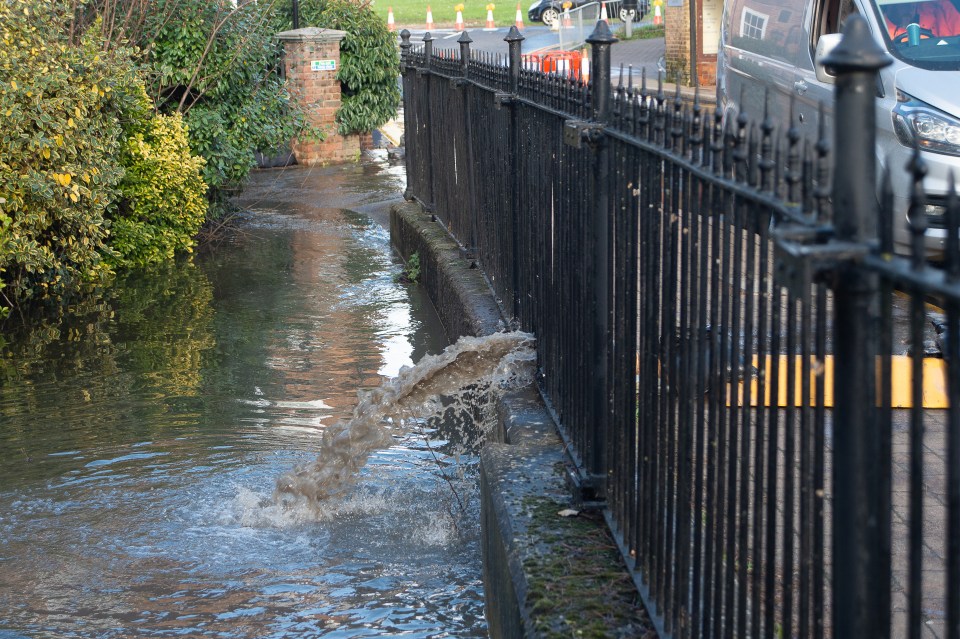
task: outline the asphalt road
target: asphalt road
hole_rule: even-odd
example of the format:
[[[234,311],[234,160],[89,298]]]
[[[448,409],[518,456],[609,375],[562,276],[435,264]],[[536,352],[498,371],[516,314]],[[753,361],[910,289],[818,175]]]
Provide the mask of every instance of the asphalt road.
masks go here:
[[[636,85],[645,69],[651,87],[655,84],[658,68],[662,67],[665,45],[663,38],[637,39],[616,42],[611,49],[611,63],[614,81],[618,78],[621,65],[626,75],[632,73]],[[543,25],[526,25],[522,32],[524,39],[521,45],[522,53],[561,49],[569,50],[581,47],[583,39],[590,34],[588,30],[577,27],[571,30],[554,31]],[[489,30],[476,28],[467,31],[472,40],[471,50],[507,55],[507,45],[504,39],[510,29],[504,28]],[[431,30],[435,50],[459,49],[457,42],[462,33],[449,28]],[[410,29],[412,42],[415,46],[422,42],[425,29]],[[615,31],[622,34],[622,24],[616,21],[611,24]]]

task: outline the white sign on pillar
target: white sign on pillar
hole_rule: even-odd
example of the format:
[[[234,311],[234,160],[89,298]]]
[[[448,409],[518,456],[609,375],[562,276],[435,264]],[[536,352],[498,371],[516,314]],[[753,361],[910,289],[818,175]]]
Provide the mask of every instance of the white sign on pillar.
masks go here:
[[[723,9],[723,0],[702,0],[702,11],[700,16],[702,31],[701,45],[702,53],[706,55],[715,55],[718,53],[719,35]]]
[[[318,71],[336,71],[336,60],[332,59],[327,59],[325,60],[315,60],[311,61],[311,71],[317,72]]]

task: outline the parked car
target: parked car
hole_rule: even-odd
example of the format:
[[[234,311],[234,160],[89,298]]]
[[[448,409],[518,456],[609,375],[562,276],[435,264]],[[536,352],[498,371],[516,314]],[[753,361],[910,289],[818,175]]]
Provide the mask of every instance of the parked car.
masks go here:
[[[643,19],[649,10],[650,0],[623,0],[622,4],[619,11],[619,16],[621,21],[626,22],[629,18],[631,22],[636,22]]]
[[[541,22],[552,28],[561,22],[564,0],[534,0],[528,10],[528,19],[532,22]],[[649,0],[611,0],[606,3],[608,17],[613,18],[619,17],[624,22],[630,15],[635,22],[644,16],[649,5]],[[595,0],[571,0],[571,10],[583,9],[595,4],[596,14],[598,16],[600,3]]]
[[[912,176],[905,169],[916,141],[928,170],[924,183],[928,196],[927,213],[930,227],[924,239],[928,258],[936,260],[943,257],[946,236],[944,214],[949,173],[960,175],[960,11],[948,0],[731,0],[725,4],[721,28],[717,70],[718,96],[727,115],[739,108],[760,116],[768,93],[772,113],[790,113],[790,99],[795,98],[794,124],[808,139],[816,139],[817,109],[822,101],[827,107],[827,127],[832,125],[834,78],[821,62],[839,42],[846,17],[857,12],[865,18],[875,39],[891,56],[894,63],[880,70],[877,88],[877,149],[878,177],[889,164],[898,222],[893,233],[898,252],[907,253],[910,241],[907,215]]]

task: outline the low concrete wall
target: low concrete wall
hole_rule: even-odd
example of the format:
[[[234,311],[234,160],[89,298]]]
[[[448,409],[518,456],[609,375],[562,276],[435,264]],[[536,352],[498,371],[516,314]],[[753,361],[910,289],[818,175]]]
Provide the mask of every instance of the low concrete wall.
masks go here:
[[[496,302],[492,297],[480,271],[462,257],[458,245],[439,224],[416,203],[405,203],[392,206],[390,228],[392,243],[405,262],[416,252],[420,257],[421,281],[426,288],[451,341],[465,335],[477,336],[490,334],[504,328]]]
[[[534,386],[508,395],[498,405],[500,427],[481,453],[481,524],[486,613],[491,638],[562,637],[656,637],[631,579],[600,513],[577,513],[566,485],[567,463],[561,439]],[[415,203],[393,205],[390,225],[393,244],[406,261],[414,252],[420,256],[422,286],[426,287],[451,340],[467,335],[486,335],[505,327],[492,294],[479,269],[463,255],[444,229]]]

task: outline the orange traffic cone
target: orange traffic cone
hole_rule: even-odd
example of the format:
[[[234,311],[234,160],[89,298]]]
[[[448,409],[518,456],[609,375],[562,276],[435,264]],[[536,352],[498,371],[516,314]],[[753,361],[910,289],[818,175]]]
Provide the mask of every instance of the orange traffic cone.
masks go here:
[[[388,13],[387,22],[388,30],[391,32],[395,30],[395,21],[393,12],[392,7],[388,7]]]
[[[658,3],[654,3],[654,12],[653,25],[660,25],[662,20],[661,13],[660,5]]]
[[[562,24],[562,28],[573,28],[572,19],[569,8],[569,3],[565,3],[564,8]]]
[[[431,9],[429,5],[427,5],[426,16],[426,30],[434,30],[434,23]]]
[[[491,4],[486,5],[487,13],[485,30],[495,30],[496,28],[493,15],[493,10],[495,5]]]
[[[519,2],[517,5],[516,12],[515,25],[518,30],[524,28],[521,6]]]
[[[589,81],[590,73],[590,62],[588,53],[590,49],[586,48],[588,49],[584,49],[583,54],[581,60],[581,79],[583,83],[587,83]]]
[[[605,2],[601,2],[601,6],[600,15],[599,19],[603,21],[608,23],[608,16],[606,8],[606,4]]]
[[[465,27],[462,13],[463,12],[459,10],[456,12],[455,29],[458,32],[463,32]]]

